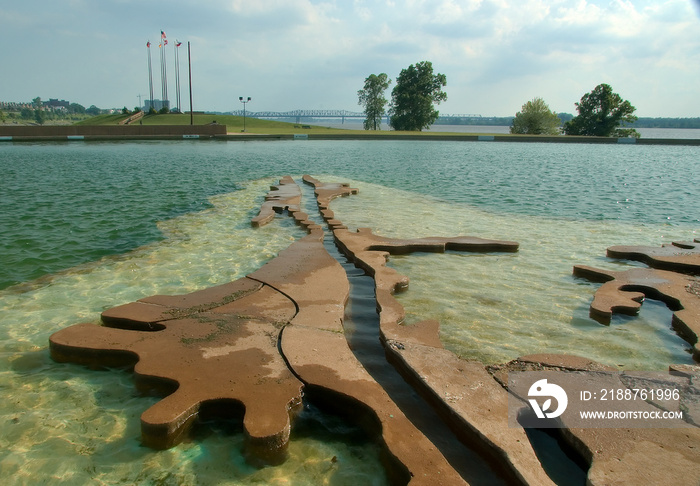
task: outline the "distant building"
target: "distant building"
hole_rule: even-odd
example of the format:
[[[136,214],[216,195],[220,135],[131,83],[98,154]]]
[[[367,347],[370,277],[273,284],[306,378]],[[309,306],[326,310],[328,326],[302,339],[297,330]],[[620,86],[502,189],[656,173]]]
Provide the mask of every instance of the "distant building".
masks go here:
[[[54,110],[62,108],[64,109],[68,109],[70,105],[69,101],[63,100],[53,99],[49,99],[49,101],[47,102],[43,102],[42,105],[50,107],[54,109]]]
[[[28,108],[32,109],[33,107],[31,102],[0,102],[0,109],[7,111],[20,111],[24,108]]]
[[[159,111],[164,107],[170,110],[170,104],[169,100],[163,100],[156,99],[152,100],[145,100],[145,104],[144,111],[149,112],[152,106],[155,111]]]

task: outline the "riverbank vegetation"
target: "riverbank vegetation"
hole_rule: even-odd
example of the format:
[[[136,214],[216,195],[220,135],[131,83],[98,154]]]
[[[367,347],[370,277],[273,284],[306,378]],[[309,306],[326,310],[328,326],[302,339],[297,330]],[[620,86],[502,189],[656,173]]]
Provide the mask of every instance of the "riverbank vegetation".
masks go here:
[[[398,131],[420,131],[430,128],[439,117],[439,113],[433,106],[447,99],[447,94],[442,89],[446,84],[446,77],[443,73],[433,74],[432,62],[423,61],[402,70],[396,80],[396,84],[392,91],[392,98],[389,109],[389,126]],[[387,102],[384,93],[391,81],[384,72],[378,75],[372,74],[367,77],[363,89],[358,91],[359,105],[363,106],[366,117],[363,125],[365,130],[379,130]]]
[[[549,135],[558,135],[561,124],[561,121],[557,115],[551,111],[549,107],[542,98],[537,97],[523,105],[521,111],[517,113],[512,123],[510,131],[512,134]]]
[[[372,74],[365,79],[364,88],[358,91],[358,104],[364,107],[364,111],[366,118],[363,123],[364,130],[381,130],[381,123],[386,111],[386,106],[388,101],[384,96],[384,92],[389,86],[391,81],[384,72],[378,75]]]
[[[590,92],[583,95],[579,103],[575,103],[579,114],[564,124],[562,130],[565,135],[593,136],[606,137],[630,137],[639,138],[640,134],[634,128],[620,128],[623,124],[629,127],[638,119],[633,113],[637,110],[628,100],[624,100],[619,94],[614,92],[611,86],[607,84],[600,84]]]

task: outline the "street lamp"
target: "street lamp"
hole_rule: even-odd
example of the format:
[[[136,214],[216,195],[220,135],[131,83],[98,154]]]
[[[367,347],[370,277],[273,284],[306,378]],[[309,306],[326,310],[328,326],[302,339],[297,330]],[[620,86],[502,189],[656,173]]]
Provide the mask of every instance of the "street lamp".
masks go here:
[[[239,101],[243,103],[244,107],[244,114],[243,118],[244,118],[243,122],[244,122],[243,128],[243,132],[245,132],[245,128],[246,112],[246,104],[251,101],[251,97],[247,97],[247,101],[246,99],[245,101],[243,97],[239,97]]]

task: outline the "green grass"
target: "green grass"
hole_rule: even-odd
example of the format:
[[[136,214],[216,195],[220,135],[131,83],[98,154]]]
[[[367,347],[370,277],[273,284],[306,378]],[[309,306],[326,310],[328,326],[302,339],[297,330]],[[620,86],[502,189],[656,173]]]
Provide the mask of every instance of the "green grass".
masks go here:
[[[128,117],[121,114],[113,114],[109,115],[99,115],[82,120],[78,122],[74,123],[74,125],[86,125],[90,126],[97,125],[117,125],[119,121],[120,121]]]
[[[253,118],[245,117],[246,133],[269,134],[276,134],[299,133],[301,129],[306,133],[313,133],[333,131],[344,132],[346,131],[322,127]],[[193,125],[203,125],[215,123],[226,125],[228,133],[240,133],[243,129],[243,117],[217,114],[193,114]],[[165,114],[147,115],[135,122],[145,125],[187,125],[191,123],[190,114]],[[114,115],[101,115],[76,123],[80,125],[117,125],[128,116],[121,114]],[[311,128],[300,128],[310,126]]]
[[[397,131],[375,131],[340,129],[310,125],[303,122],[299,124],[246,117],[245,121],[246,133],[255,134],[283,135],[294,134],[342,134],[349,135],[360,134],[380,137],[390,135],[409,135],[428,136],[433,135],[456,136],[468,135],[468,133],[442,132],[435,130],[419,132]],[[202,125],[216,123],[226,125],[228,134],[241,133],[243,129],[243,117],[217,114],[193,114],[193,125]],[[190,113],[183,114],[166,114],[146,115],[141,120],[134,122],[146,125],[190,125]],[[101,115],[76,123],[80,125],[117,125],[128,116],[121,114],[113,115]],[[479,135],[489,135],[480,132]]]

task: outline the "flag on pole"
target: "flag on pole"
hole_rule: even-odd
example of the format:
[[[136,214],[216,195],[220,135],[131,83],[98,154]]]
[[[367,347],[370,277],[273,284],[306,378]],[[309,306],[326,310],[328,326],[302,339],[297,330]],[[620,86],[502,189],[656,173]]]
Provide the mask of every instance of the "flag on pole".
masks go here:
[[[161,38],[164,39],[166,38],[166,35],[164,31],[161,31]]]
[[[182,44],[182,43],[176,40],[176,47],[180,47]]]
[[[151,44],[149,40],[146,45],[149,49],[150,48]]]

